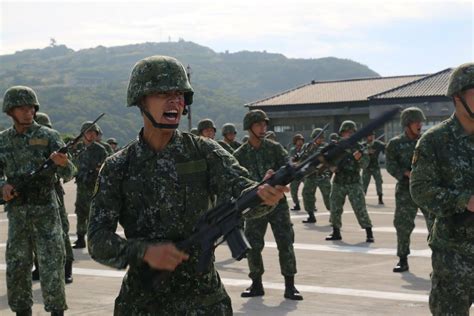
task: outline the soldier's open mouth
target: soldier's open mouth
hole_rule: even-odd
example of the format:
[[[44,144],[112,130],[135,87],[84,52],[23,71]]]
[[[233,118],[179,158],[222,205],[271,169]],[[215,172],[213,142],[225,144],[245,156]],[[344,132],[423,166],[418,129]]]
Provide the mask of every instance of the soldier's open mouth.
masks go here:
[[[178,115],[178,111],[176,110],[172,110],[164,112],[163,116],[168,119],[170,120],[174,120],[176,119]]]

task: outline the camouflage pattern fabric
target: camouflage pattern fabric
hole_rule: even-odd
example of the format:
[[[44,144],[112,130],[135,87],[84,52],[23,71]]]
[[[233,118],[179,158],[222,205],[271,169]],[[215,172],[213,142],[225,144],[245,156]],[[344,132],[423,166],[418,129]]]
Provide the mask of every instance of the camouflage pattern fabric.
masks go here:
[[[113,155],[115,153],[113,149],[110,145],[110,144],[101,140],[100,139],[99,144],[102,145],[104,147],[107,153],[107,156]]]
[[[382,178],[379,164],[378,160],[381,152],[384,152],[385,148],[385,144],[378,140],[374,140],[373,142],[367,145],[367,149],[369,156],[369,163],[368,167],[362,170],[362,180],[364,192],[367,193],[368,186],[370,182],[371,177],[373,177],[375,181],[376,185],[376,191],[379,196],[383,194],[382,184],[383,182]]]
[[[290,190],[292,199],[295,205],[299,205],[299,201],[298,194],[299,187],[303,180],[295,180],[290,183]],[[289,154],[289,160],[292,160],[297,154],[301,153],[303,148],[301,147],[299,151],[297,150],[296,146],[294,146],[290,149]]]
[[[433,251],[432,256],[432,288],[430,296],[430,310],[435,315],[469,315],[469,308],[474,302],[474,221],[466,222],[462,215],[473,214],[465,212],[469,199],[473,195],[474,179],[473,159],[474,155],[474,137],[466,135],[463,128],[455,115],[427,131],[420,139],[414,152],[410,188],[413,199],[420,206],[435,215],[435,222],[429,238],[429,244]]]
[[[28,87],[24,86],[13,86],[8,89],[5,93],[3,99],[3,112],[7,112],[13,108],[26,105],[31,105],[35,107],[37,113],[40,105],[36,94],[34,90]]]
[[[272,213],[260,218],[247,220],[245,224],[245,234],[252,248],[248,253],[249,277],[253,279],[263,274],[264,270],[262,257],[261,253],[264,246],[264,236],[267,227],[270,223],[279,252],[281,273],[285,276],[294,276],[296,273],[296,260],[293,246],[294,240],[294,233],[289,214],[289,208],[285,197],[283,198]],[[287,163],[288,153],[280,144],[268,139],[262,139],[261,145],[257,150],[247,142],[234,152],[234,156],[239,162],[244,167],[249,171],[251,179],[260,182],[264,177],[268,169],[276,170]]]
[[[106,149],[101,145],[95,142],[93,142],[82,150],[74,160],[78,170],[76,177],[76,182],[77,186],[76,193],[75,212],[77,216],[77,234],[83,236],[86,234],[91,202],[97,177],[101,166],[107,156]]]
[[[223,147],[225,150],[231,154],[233,154],[234,150],[234,148],[232,148],[229,144],[222,140],[218,140],[220,141],[217,141],[219,145]]]
[[[361,183],[360,172],[360,168],[366,168],[369,162],[369,156],[364,152],[358,162],[353,156],[352,151],[349,151],[342,157],[339,163],[333,179],[330,197],[331,207],[331,212],[330,221],[333,227],[338,228],[342,228],[342,223],[341,219],[346,196],[348,197],[359,224],[363,228],[368,228],[372,227],[372,224],[366,208],[365,198]],[[362,149],[359,144],[356,149]]]
[[[409,178],[404,176],[404,171],[410,171],[413,154],[417,140],[411,140],[405,133],[391,139],[388,143],[386,149],[386,166],[388,173],[398,180],[395,191],[396,205],[394,219],[394,226],[397,232],[397,256],[404,257],[410,253],[410,236],[415,226],[414,222],[418,208],[412,199],[409,190]],[[428,231],[431,231],[432,221],[432,217],[429,213],[421,211],[426,214],[425,218],[427,225]]]
[[[9,306],[14,312],[30,308],[33,304],[32,296],[31,271],[33,260],[33,249],[37,251],[39,263],[41,286],[46,311],[67,309],[64,288],[64,252],[63,233],[59,216],[57,197],[53,186],[57,176],[64,178],[70,178],[75,170],[73,165],[70,161],[66,167],[51,168],[40,173],[18,197],[4,206],[8,216],[8,238],[6,252],[7,276],[7,289]],[[8,183],[14,185],[20,181],[22,176],[36,169],[55,151],[64,145],[56,131],[34,123],[24,134],[18,134],[13,126],[0,134],[0,187]]]
[[[65,207],[64,198],[65,192],[62,185],[60,181],[57,181],[54,186],[55,186],[55,190],[59,200],[59,212],[61,223],[63,233],[63,237],[65,249],[65,255],[66,255],[65,259],[68,261],[74,261],[74,256],[69,236],[69,232],[70,226],[68,218],[68,214]]]
[[[474,63],[466,63],[461,65],[454,69],[450,76],[448,86],[447,93],[446,95],[451,97],[465,89],[473,86],[474,82]]]
[[[176,130],[174,135],[166,147],[158,152],[153,151],[144,143],[141,134],[139,140],[106,160],[100,172],[97,192],[93,200],[88,231],[88,242],[89,252],[94,260],[106,265],[119,269],[129,268],[123,281],[121,291],[115,303],[115,315],[182,315],[193,311],[197,315],[232,315],[232,309],[230,301],[212,261],[207,273],[199,274],[195,271],[200,250],[195,248],[189,249],[190,259],[177,267],[159,290],[150,290],[149,280],[143,280],[144,264],[142,259],[148,244],[164,241],[181,241],[189,237],[197,220],[210,206],[210,199],[216,195],[218,203],[227,201],[232,197],[238,197],[242,191],[251,189],[256,184],[248,178],[248,172],[238,164],[236,160],[214,141]],[[271,211],[271,207],[260,206],[248,212],[245,216],[262,216]],[[124,229],[126,239],[115,233],[118,222]]]

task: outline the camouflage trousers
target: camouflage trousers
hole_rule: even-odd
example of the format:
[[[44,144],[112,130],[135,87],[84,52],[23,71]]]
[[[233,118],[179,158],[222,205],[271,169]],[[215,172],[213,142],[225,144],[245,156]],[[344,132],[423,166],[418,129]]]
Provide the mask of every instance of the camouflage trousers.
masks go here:
[[[33,304],[31,271],[33,263],[33,252],[36,248],[39,266],[40,281],[45,309],[47,311],[67,309],[65,294],[64,267],[64,251],[63,234],[57,207],[51,205],[27,205],[13,206],[8,212],[8,238],[6,252],[7,276],[7,291],[9,307],[14,311],[20,311],[30,308]]]
[[[65,207],[64,201],[64,197],[62,194],[58,194],[59,198],[59,212],[61,223],[63,234],[64,243],[65,249],[65,255],[66,255],[65,259],[68,261],[74,261],[74,257],[72,248],[69,236],[69,230],[70,226],[68,218],[68,214]]]
[[[346,196],[348,197],[359,224],[363,228],[373,227],[367,211],[364,193],[360,182],[339,184],[333,181],[330,198],[331,204],[331,210],[330,221],[333,227],[338,228],[342,228],[342,223],[341,219],[345,202]]]
[[[474,274],[473,253],[469,256],[460,253],[456,251],[445,249],[433,249],[432,256],[432,265],[433,271],[431,276],[432,286],[429,301],[430,310],[432,314],[436,316],[447,315],[469,315],[470,308],[474,302]]]
[[[76,199],[75,206],[75,212],[77,216],[77,234],[80,235],[85,236],[87,232],[87,229],[92,197],[93,197],[94,185],[90,184],[77,183]]]
[[[299,201],[298,194],[299,187],[302,182],[302,180],[295,180],[290,183],[290,190],[292,199],[294,203],[294,205],[299,205]]]
[[[412,232],[415,227],[415,220],[418,208],[412,199],[409,190],[408,184],[397,183],[395,195],[396,199],[396,205],[393,223],[397,234],[397,256],[402,257],[407,257],[410,253],[410,237]],[[421,210],[424,215],[428,230],[430,233],[434,220],[433,216],[426,211]]]
[[[294,240],[294,234],[293,225],[291,222],[287,201],[279,203],[273,212],[259,218],[245,220],[245,234],[252,248],[247,254],[249,269],[249,278],[254,279],[262,276],[264,272],[264,267],[261,253],[264,247],[264,238],[268,225],[270,223],[278,250],[281,274],[285,276],[293,276],[297,273],[296,266],[296,260],[293,246]]]
[[[383,182],[381,174],[380,168],[375,168],[377,169],[363,169],[362,174],[362,180],[364,192],[367,193],[367,191],[370,181],[371,177],[373,177],[375,181],[377,195],[381,195],[383,194],[382,185]]]
[[[321,192],[326,209],[329,210],[331,209],[330,200],[331,184],[329,179],[325,178],[321,179],[322,178],[312,177],[310,176],[304,179],[304,186],[302,194],[305,211],[310,215],[314,214],[316,210],[316,190],[319,186]]]

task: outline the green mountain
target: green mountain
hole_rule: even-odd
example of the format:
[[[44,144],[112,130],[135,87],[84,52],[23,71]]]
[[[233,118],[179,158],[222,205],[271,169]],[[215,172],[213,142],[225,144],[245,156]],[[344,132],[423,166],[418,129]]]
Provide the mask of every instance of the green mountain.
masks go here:
[[[145,57],[157,54],[175,56],[186,66],[191,65],[191,81],[196,94],[192,108],[193,126],[197,125],[198,120],[207,117],[213,119],[219,127],[226,122],[234,122],[239,128],[246,109],[242,104],[270,96],[278,92],[315,80],[331,80],[361,77],[373,77],[379,75],[366,66],[350,60],[329,57],[317,59],[289,59],[281,54],[245,51],[234,53],[218,53],[206,47],[182,40],[178,42],[148,43],[107,48],[102,46],[75,51],[63,45],[21,51],[11,55],[0,56],[0,87],[1,95],[9,87],[15,85],[27,85],[36,90],[41,104],[41,110],[49,114],[56,129],[63,133],[76,134],[84,120],[92,120],[102,112],[108,113],[100,122],[105,137],[116,137],[122,145],[134,137],[142,124],[138,109],[126,107],[126,90],[130,71],[136,62]],[[0,126],[6,127],[11,125],[8,117],[4,115],[0,119]],[[186,118],[181,123],[181,129],[187,129],[188,123]]]

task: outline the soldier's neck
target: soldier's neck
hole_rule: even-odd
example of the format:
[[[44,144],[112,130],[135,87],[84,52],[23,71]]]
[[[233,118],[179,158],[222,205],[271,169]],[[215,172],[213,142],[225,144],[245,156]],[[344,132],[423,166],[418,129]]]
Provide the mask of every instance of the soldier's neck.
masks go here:
[[[456,116],[467,135],[474,135],[474,119],[472,119],[467,115],[462,115],[458,110],[455,112],[455,116]]]
[[[256,149],[260,148],[261,144],[262,144],[262,140],[259,138],[251,134],[248,141],[252,147]]]
[[[143,132],[143,139],[151,149],[157,152],[163,150],[167,145],[170,141],[174,133],[173,129],[150,128],[148,128],[145,125]]]
[[[14,125],[14,127],[16,131],[18,134],[22,134],[26,133],[26,132],[32,124],[27,125],[23,124],[19,124],[15,122]]]

